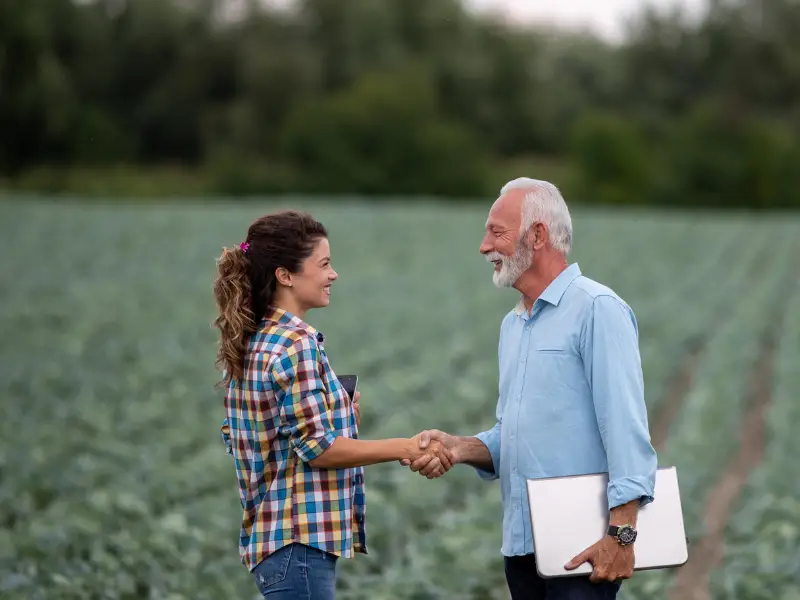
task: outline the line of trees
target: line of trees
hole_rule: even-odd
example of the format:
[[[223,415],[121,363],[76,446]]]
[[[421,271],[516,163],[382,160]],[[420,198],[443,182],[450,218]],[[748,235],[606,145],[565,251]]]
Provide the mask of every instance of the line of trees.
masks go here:
[[[258,0],[29,0],[0,3],[0,174],[13,181],[34,169],[102,168],[113,165],[184,165],[207,174],[216,192],[286,192],[472,195],[496,192],[500,165],[531,156],[568,165],[563,186],[584,202],[766,208],[800,206],[800,3],[796,0],[713,0],[703,21],[692,24],[675,15],[643,14],[621,46],[590,37],[514,27],[466,12],[457,0],[297,0],[289,11],[270,8]]]

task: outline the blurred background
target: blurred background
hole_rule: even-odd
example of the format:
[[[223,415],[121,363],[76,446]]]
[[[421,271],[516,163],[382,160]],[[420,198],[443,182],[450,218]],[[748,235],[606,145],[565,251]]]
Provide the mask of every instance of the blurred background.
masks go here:
[[[331,306],[307,319],[324,332],[334,370],[360,375],[363,438],[410,436],[431,426],[468,436],[495,423],[498,324],[517,300],[513,290],[497,290],[478,250],[487,212],[505,181],[523,175],[558,184],[570,206],[576,235],[572,262],[625,297],[637,314],[651,433],[661,466],[678,466],[691,559],[682,569],[639,573],[623,586],[622,599],[800,599],[800,488],[796,464],[800,415],[800,41],[800,2],[793,0],[580,1],[469,0],[0,0],[0,403],[0,599],[254,599],[257,590],[237,557],[241,513],[233,468],[218,434],[224,411],[216,383],[213,280],[221,247],[239,244],[253,218],[284,207],[308,210],[327,226],[337,272]],[[367,468],[369,556],[340,562],[339,599],[505,599],[499,489],[461,465],[434,482],[395,465]]]
[[[800,75],[797,2],[793,0],[718,0],[710,2],[561,2],[507,1],[289,0],[35,0],[1,3],[2,72],[0,170],[7,186],[38,191],[148,195],[300,193],[417,194],[465,197],[493,194],[501,180],[524,171],[555,180],[571,198],[590,203],[768,208],[798,206],[798,94]]]

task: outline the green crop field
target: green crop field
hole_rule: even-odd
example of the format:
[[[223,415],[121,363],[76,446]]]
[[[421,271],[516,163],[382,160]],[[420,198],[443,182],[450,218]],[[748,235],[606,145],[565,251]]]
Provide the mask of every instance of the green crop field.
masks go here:
[[[119,205],[7,198],[0,203],[1,276],[0,330],[0,599],[255,599],[256,590],[236,554],[240,512],[233,466],[220,441],[221,395],[215,388],[212,280],[220,247],[240,242],[251,219],[287,205],[308,209],[329,227],[336,281],[330,308],[310,313],[308,319],[325,333],[333,368],[360,374],[363,438],[410,436],[429,426],[464,435],[488,428],[495,422],[497,328],[517,296],[492,286],[490,269],[478,252],[487,206],[441,204],[272,201]],[[678,465],[687,524],[696,572],[680,584],[707,588],[712,599],[800,599],[800,486],[797,470],[800,409],[800,217],[574,210],[574,256],[585,274],[613,287],[633,306],[639,320],[649,416],[662,465]],[[340,562],[338,598],[351,600],[507,598],[500,548],[501,517],[499,484],[480,481],[470,468],[461,466],[432,482],[394,463],[367,468],[369,556]],[[625,599],[669,597],[684,570],[638,573],[623,586]]]

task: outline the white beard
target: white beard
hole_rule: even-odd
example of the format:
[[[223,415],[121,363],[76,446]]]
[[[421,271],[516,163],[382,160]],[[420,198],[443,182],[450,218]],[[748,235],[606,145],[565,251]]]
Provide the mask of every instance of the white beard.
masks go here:
[[[486,255],[487,261],[501,260],[501,270],[493,272],[493,282],[497,288],[503,288],[512,287],[523,273],[532,265],[532,253],[522,244],[517,247],[516,251],[511,257],[507,257],[497,252],[493,252]]]

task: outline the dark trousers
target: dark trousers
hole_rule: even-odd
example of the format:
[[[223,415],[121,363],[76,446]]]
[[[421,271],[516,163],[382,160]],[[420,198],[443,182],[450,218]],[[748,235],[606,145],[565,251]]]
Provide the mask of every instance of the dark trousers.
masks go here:
[[[537,572],[535,558],[533,554],[523,556],[505,557],[505,573],[512,600],[614,600],[621,586],[621,582],[608,582],[594,583],[590,582],[588,576],[581,576],[546,579],[541,577]]]

